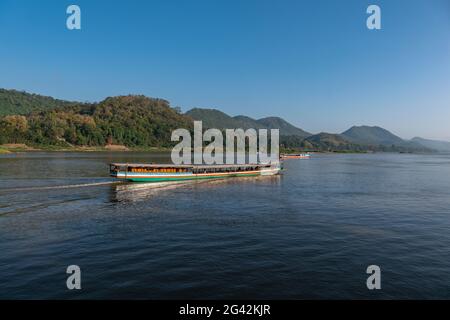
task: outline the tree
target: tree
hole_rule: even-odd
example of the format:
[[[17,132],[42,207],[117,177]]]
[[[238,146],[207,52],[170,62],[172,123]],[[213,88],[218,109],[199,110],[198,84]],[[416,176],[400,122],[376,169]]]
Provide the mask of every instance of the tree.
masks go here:
[[[28,122],[25,116],[17,115],[12,115],[10,116],[6,116],[2,119],[0,123],[2,132],[1,131],[2,136],[7,137],[7,141],[14,143],[17,143],[24,140],[26,133],[28,129]]]

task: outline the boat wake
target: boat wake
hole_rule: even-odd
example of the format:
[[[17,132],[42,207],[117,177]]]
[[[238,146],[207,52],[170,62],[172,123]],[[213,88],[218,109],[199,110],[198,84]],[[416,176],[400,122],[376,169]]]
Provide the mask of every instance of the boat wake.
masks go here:
[[[63,189],[80,188],[98,186],[107,185],[120,184],[124,182],[122,181],[109,181],[105,182],[96,182],[92,183],[76,184],[67,185],[49,186],[24,187],[20,188],[6,189],[0,189],[0,193],[5,192],[15,192],[36,191],[48,190]]]
[[[189,187],[189,190],[197,190],[197,188],[208,188],[240,183],[258,183],[258,181],[269,181],[273,183],[280,183],[280,175],[275,176],[240,177],[233,177],[222,179],[189,180],[179,181],[154,182],[146,183],[126,183],[114,186],[115,192],[115,201],[122,202],[134,202],[148,199],[170,190]]]
[[[125,201],[127,202],[130,201],[132,202],[145,199],[154,196],[160,192],[177,188],[190,185],[204,183],[208,181],[187,180],[185,181],[157,182],[147,183],[128,183],[120,185],[115,186],[116,196],[116,200],[120,202]]]

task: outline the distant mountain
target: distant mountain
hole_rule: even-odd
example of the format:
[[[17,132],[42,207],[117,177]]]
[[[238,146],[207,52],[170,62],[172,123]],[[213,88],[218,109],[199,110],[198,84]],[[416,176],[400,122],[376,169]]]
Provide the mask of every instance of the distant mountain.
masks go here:
[[[318,134],[307,137],[303,142],[303,147],[310,148],[322,150],[327,150],[331,149],[336,150],[343,148],[347,149],[352,143],[344,138],[343,136],[336,134],[322,132]]]
[[[450,142],[444,141],[435,140],[425,139],[418,137],[416,137],[411,140],[412,141],[423,146],[424,147],[432,149],[443,152],[450,152]]]
[[[249,117],[240,115],[238,116],[232,117],[216,109],[210,109],[194,108],[185,113],[195,120],[202,120],[204,126],[210,128],[217,128],[221,129],[234,128],[241,128],[246,129],[250,128],[261,129],[263,128],[268,129],[280,129],[280,136],[291,136],[306,137],[311,135],[311,134],[301,129],[296,127],[279,117],[269,117],[256,120]]]
[[[0,116],[9,115],[22,115],[30,113],[36,111],[40,111],[76,105],[80,103],[74,102],[55,99],[51,97],[14,90],[0,89]]]
[[[294,126],[283,119],[278,117],[267,117],[260,119],[256,121],[261,124],[263,127],[271,129],[274,128],[279,128],[280,130],[280,135],[289,136],[291,135],[294,136],[306,137],[311,135],[312,134]]]
[[[386,129],[376,126],[354,126],[341,134],[346,139],[355,144],[365,146],[370,150],[376,151],[411,152],[432,152],[433,150],[414,141],[407,141],[395,135]]]
[[[214,109],[207,109],[193,108],[184,114],[188,116],[195,120],[201,120],[203,123],[203,127],[208,128],[217,128],[221,129],[226,128],[235,128],[237,121],[232,117],[228,115],[221,111]]]
[[[308,150],[333,151],[367,151],[371,149],[366,146],[357,144],[351,142],[341,135],[337,134],[327,133],[323,132],[315,135],[310,136],[303,140],[301,145],[303,149]]]
[[[260,129],[261,125],[254,119],[250,117],[241,115],[239,115],[231,118],[233,119],[235,125],[239,124],[238,127],[244,128],[246,129],[251,128]],[[232,128],[234,127],[230,127],[228,128]]]
[[[287,149],[318,151],[378,151],[401,152],[429,152],[433,150],[450,151],[450,142],[436,141],[418,138],[406,141],[382,128],[365,126],[353,127],[341,134],[321,133],[313,135],[278,117],[269,117],[256,120],[250,117],[241,115],[232,117],[216,109],[205,109],[195,108],[182,115],[176,108],[172,108],[167,100],[133,95],[113,97],[108,98],[98,103],[82,103],[60,100],[45,96],[12,90],[0,89],[0,144],[11,143],[23,143],[39,146],[65,147],[76,146],[103,146],[109,144],[118,144],[130,147],[168,147],[174,144],[171,140],[171,132],[178,127],[192,129],[192,120],[202,120],[205,128],[217,128],[222,129],[231,128],[280,129],[280,147]]]
[[[375,145],[402,145],[406,142],[403,139],[393,134],[387,130],[380,127],[374,126],[373,127],[367,126],[354,126],[346,131],[342,133],[342,136],[353,143]]]

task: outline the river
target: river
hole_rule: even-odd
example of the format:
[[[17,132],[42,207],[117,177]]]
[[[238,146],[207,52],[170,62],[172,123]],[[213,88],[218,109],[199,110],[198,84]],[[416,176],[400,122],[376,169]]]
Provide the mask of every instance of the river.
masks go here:
[[[108,162],[168,162],[168,154],[95,152],[89,153],[34,152],[0,155],[0,299],[213,299],[217,298],[332,299],[450,298],[450,155],[375,154],[314,154],[310,160],[287,160],[281,176],[252,178],[231,178],[226,180],[191,182],[175,185],[162,185],[119,183],[108,177]],[[82,290],[68,290],[66,286],[66,267],[77,264],[81,269]],[[366,267],[377,264],[381,269],[381,290],[368,290],[366,286]]]

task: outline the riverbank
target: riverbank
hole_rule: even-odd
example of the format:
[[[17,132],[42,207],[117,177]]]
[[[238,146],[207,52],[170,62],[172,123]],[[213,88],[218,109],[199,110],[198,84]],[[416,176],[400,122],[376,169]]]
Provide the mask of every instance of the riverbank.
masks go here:
[[[36,152],[40,151],[59,152],[126,152],[134,152],[138,151],[145,152],[164,152],[172,150],[168,148],[158,147],[128,147],[121,145],[92,146],[65,146],[43,145],[31,146],[24,144],[5,144],[0,146],[0,154],[12,153],[19,152]]]
[[[327,153],[354,154],[359,154],[374,153],[373,151],[359,150],[308,150],[292,148],[280,148],[280,154],[284,153],[285,154],[312,153],[310,154],[318,153]]]
[[[31,145],[16,143],[18,144],[6,144],[0,145],[0,154],[31,152],[110,152],[171,152],[172,148],[162,147],[129,147],[122,145],[89,146],[77,146],[37,145]],[[292,153],[330,154],[360,154],[383,153],[405,153],[403,152],[364,151],[358,150],[305,150],[289,148],[280,148],[280,154],[283,153],[287,154]],[[414,153],[417,154],[428,154],[426,153]]]

